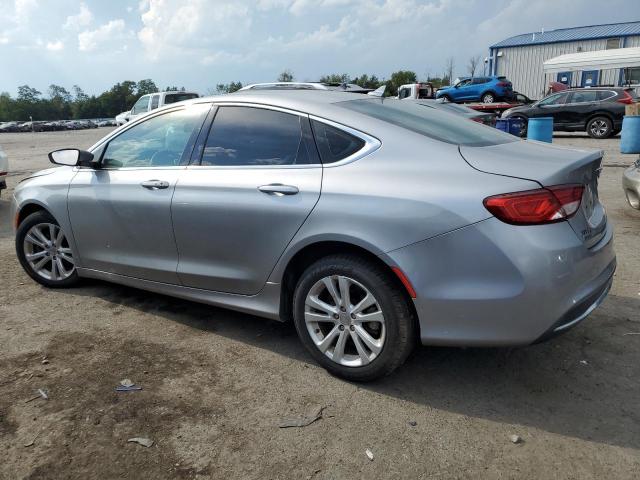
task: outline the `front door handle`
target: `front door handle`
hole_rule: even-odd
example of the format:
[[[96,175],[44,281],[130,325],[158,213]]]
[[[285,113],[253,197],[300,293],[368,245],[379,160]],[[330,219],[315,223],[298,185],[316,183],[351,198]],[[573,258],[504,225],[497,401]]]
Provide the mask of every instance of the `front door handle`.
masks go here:
[[[141,184],[142,187],[152,190],[165,189],[169,187],[169,182],[160,180],[146,180],[148,181],[143,181]]]
[[[279,196],[288,195],[294,195],[300,192],[299,191],[298,187],[290,185],[276,184],[271,184],[267,185],[259,186],[258,190],[264,193],[271,195]]]

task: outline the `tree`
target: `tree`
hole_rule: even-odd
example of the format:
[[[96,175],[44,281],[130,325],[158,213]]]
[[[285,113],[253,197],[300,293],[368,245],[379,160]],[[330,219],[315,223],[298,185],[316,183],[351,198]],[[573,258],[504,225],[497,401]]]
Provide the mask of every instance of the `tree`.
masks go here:
[[[358,85],[363,88],[370,88],[375,89],[381,86],[384,82],[378,79],[377,75],[371,75],[370,77],[366,74],[362,74],[361,76],[353,79],[352,82]]]
[[[480,61],[480,57],[478,56],[474,56],[469,59],[467,68],[469,73],[471,77],[474,77],[479,63]]]
[[[322,83],[338,83],[340,84],[345,83],[349,83],[350,79],[348,74],[344,73],[345,74],[333,74],[322,76],[319,81]]]
[[[137,90],[137,94],[140,96],[148,94],[155,93],[159,91],[155,83],[150,79],[143,79],[138,82],[136,86]]]
[[[48,89],[48,93],[51,100],[62,102],[67,102],[67,103],[71,101],[71,95],[64,87],[53,84],[51,84]]]
[[[240,82],[232,82],[228,84],[217,84],[216,86],[215,93],[218,94],[225,94],[232,93],[237,91],[243,87],[243,84]]]
[[[41,92],[27,85],[23,85],[18,87],[18,100],[28,102],[36,102],[41,94]]]
[[[448,81],[449,85],[453,82],[453,78],[455,66],[455,61],[453,57],[449,57],[446,61],[445,68],[445,72],[444,76]]]
[[[71,88],[73,89],[75,102],[81,102],[86,101],[89,97],[82,89],[82,88],[77,85],[75,85]]]
[[[289,70],[287,69],[280,73],[280,74],[277,79],[278,82],[292,82],[294,79],[293,73]]]
[[[411,71],[405,71],[401,70],[396,72],[392,73],[391,77],[389,81],[387,81],[387,88],[384,94],[391,96],[395,96],[398,94],[398,90],[401,85],[408,84],[417,83],[417,76],[415,72]]]

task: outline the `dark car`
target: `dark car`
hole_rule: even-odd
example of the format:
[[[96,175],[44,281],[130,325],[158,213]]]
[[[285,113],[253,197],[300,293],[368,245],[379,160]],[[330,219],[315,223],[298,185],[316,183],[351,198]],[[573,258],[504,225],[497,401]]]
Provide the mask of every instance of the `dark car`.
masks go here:
[[[635,91],[631,89],[611,87],[591,88],[570,89],[562,92],[554,93],[533,104],[515,107],[504,112],[501,118],[520,118],[526,121],[530,118],[541,117],[554,117],[554,131],[585,131],[593,138],[607,138],[620,132],[625,111],[625,105],[633,103],[636,99]],[[522,133],[526,135],[526,126]]]

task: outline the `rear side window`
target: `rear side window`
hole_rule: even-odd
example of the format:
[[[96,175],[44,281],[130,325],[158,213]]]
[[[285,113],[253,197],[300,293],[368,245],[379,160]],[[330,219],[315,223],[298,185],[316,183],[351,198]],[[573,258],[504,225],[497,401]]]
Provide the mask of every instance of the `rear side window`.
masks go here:
[[[193,93],[174,93],[170,94],[165,94],[165,105],[174,103],[195,98],[198,98],[198,95]]]
[[[206,143],[201,164],[212,166],[273,166],[309,164],[319,163],[312,141],[309,119],[292,114],[265,109],[249,107],[219,107]]]
[[[571,98],[569,102],[572,103],[583,103],[594,102],[598,100],[598,93],[600,92],[594,91],[574,91]]]
[[[336,104],[343,107],[431,138],[447,143],[466,146],[485,146],[501,144],[519,141],[516,137],[498,130],[469,121],[456,114],[433,108],[426,108],[422,105],[413,102],[385,99],[365,99],[340,102]]]
[[[314,120],[312,122],[316,142],[320,155],[323,164],[328,164],[340,161],[356,153],[365,146],[365,141],[333,126]]]
[[[159,102],[159,95],[154,95],[152,96],[151,105],[151,110],[158,108]]]

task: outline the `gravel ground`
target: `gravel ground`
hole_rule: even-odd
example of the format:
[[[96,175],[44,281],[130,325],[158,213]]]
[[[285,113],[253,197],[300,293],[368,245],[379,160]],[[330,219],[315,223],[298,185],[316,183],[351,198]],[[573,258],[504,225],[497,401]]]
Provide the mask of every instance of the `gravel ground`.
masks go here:
[[[557,135],[555,143],[607,151],[600,187],[601,197],[615,226],[618,269],[610,296],[583,325],[549,342],[521,349],[478,349],[420,348],[395,375],[372,384],[356,385],[332,377],[312,362],[298,341],[292,326],[105,283],[90,282],[68,291],[46,290],[27,278],[15,258],[8,206],[12,188],[29,172],[47,167],[46,152],[66,146],[87,147],[109,130],[0,135],[0,143],[10,158],[12,171],[0,202],[0,479],[172,478],[281,479],[404,478],[576,479],[603,478],[640,478],[640,334],[640,309],[640,213],[627,206],[619,183],[623,168],[633,160],[618,153],[619,138],[596,142],[582,135]],[[277,428],[282,419],[309,411],[322,406],[322,419],[304,428]],[[113,388],[125,377],[143,386],[142,392],[115,393]],[[149,437],[156,443],[150,448],[127,442],[130,437]],[[32,399],[40,388],[48,392],[49,400]],[[519,435],[523,442],[512,444],[509,435]]]

